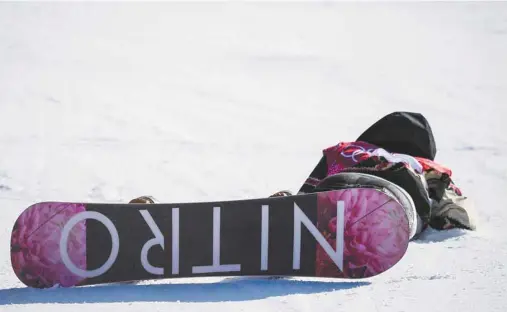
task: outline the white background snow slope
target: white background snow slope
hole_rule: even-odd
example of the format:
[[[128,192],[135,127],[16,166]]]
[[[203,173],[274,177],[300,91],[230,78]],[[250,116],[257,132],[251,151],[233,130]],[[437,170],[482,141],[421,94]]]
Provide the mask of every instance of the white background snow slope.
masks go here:
[[[204,311],[496,311],[507,311],[507,140],[506,136],[507,64],[507,3],[232,3],[66,3],[0,3],[0,311]],[[343,140],[353,140],[375,120],[395,110],[422,112],[431,123],[438,146],[437,161],[451,167],[455,181],[476,203],[479,229],[473,233],[456,230],[445,232],[428,231],[421,240],[411,243],[405,257],[392,270],[361,282],[298,278],[272,281],[253,278],[163,280],[132,285],[113,285],[67,289],[33,290],[19,283],[11,268],[9,253],[11,228],[19,213],[32,203],[49,200],[122,202],[148,193],[165,202],[198,201],[262,197],[284,188],[296,191],[319,159],[322,149]]]

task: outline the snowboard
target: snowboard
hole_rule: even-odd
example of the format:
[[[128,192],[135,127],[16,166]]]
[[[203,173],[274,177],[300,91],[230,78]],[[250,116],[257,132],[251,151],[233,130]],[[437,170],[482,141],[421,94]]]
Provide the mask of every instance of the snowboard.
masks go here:
[[[29,206],[14,223],[11,239],[11,260],[14,272],[23,284],[33,288],[66,287],[145,280],[208,276],[291,276],[354,279],[373,277],[393,267],[405,254],[409,241],[409,223],[403,206],[392,196],[378,188],[354,188],[291,196],[208,202],[140,204],[112,203],[44,202]]]

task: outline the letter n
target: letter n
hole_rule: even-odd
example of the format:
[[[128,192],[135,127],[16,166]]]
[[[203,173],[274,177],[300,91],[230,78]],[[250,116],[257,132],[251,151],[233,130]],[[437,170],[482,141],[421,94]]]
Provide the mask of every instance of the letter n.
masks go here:
[[[299,207],[295,202],[294,205],[294,227],[293,250],[293,270],[300,270],[301,244],[301,225],[303,224],[322,247],[339,269],[343,271],[343,260],[344,238],[344,201],[337,201],[337,218],[336,241],[336,245],[334,249],[333,248],[312,222]]]

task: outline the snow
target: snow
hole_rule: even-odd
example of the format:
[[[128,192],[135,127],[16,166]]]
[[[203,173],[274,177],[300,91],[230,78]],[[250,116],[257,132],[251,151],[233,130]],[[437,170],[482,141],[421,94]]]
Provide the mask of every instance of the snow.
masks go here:
[[[291,3],[285,2],[159,3],[121,2],[104,3],[0,3],[0,250],[0,311],[8,311],[166,311],[348,311],[506,311],[507,209],[503,196],[507,189],[507,142],[505,125],[507,92],[507,4],[502,2],[370,3]],[[296,191],[320,157],[321,150],[342,140],[353,140],[368,126],[382,116],[396,110],[422,112],[431,123],[438,146],[437,161],[452,167],[455,180],[475,202],[478,224],[477,232],[454,230],[444,232],[430,231],[411,244],[405,257],[394,268],[374,278],[357,281],[323,279],[199,278],[65,289],[31,290],[19,282],[11,269],[9,251],[11,227],[21,211],[34,202],[50,200],[123,202],[146,193],[166,202],[198,201],[262,197],[281,189]]]

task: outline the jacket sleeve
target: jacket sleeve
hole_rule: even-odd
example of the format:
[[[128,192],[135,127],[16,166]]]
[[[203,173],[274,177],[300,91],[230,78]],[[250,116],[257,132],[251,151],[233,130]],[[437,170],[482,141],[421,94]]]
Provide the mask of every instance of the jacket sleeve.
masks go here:
[[[430,227],[437,229],[442,229],[461,228],[471,230],[476,230],[476,225],[472,217],[473,210],[471,200],[462,194],[461,190],[456,186],[450,177],[449,173],[443,172],[433,169],[429,169],[423,173],[428,185],[428,191],[431,201],[431,206]]]

